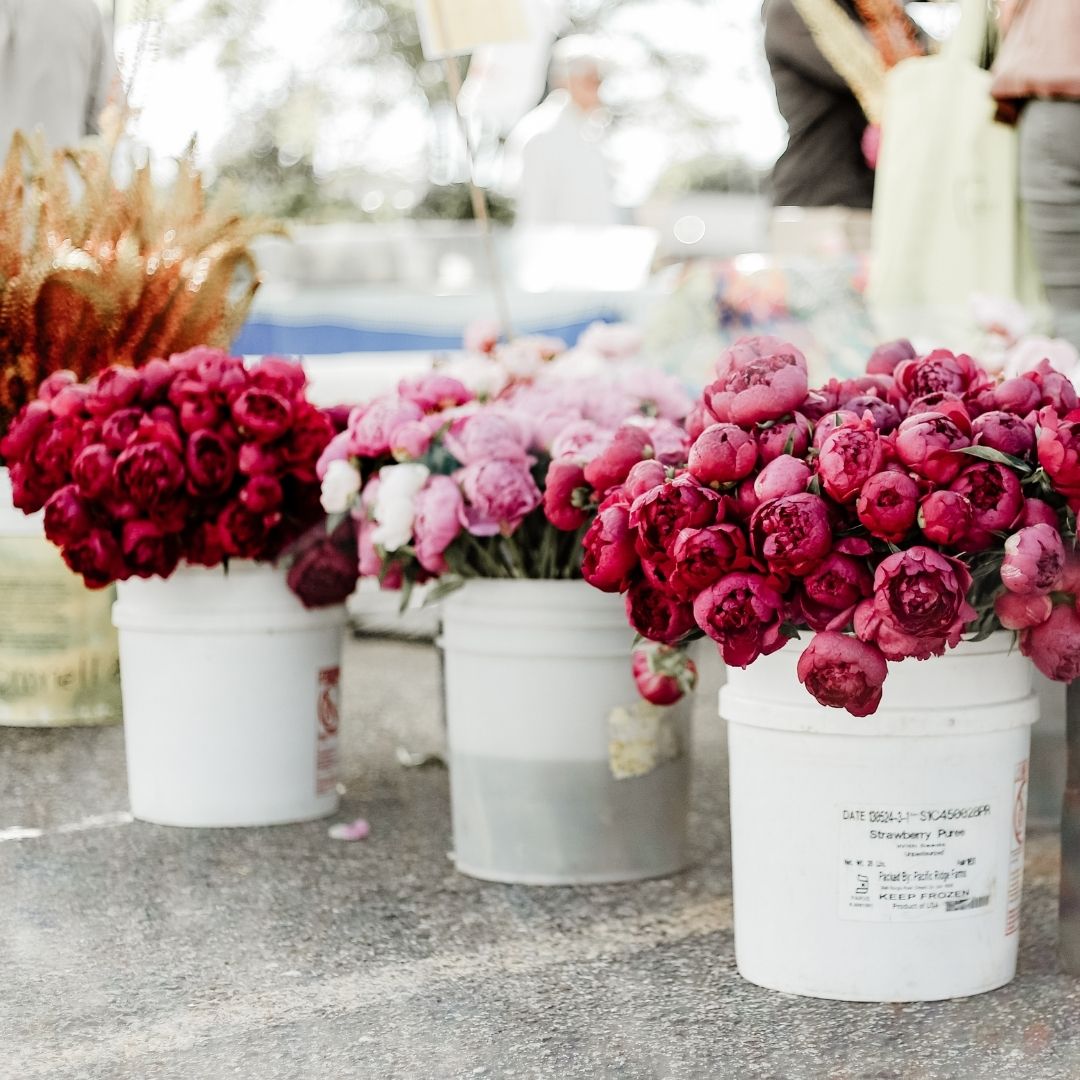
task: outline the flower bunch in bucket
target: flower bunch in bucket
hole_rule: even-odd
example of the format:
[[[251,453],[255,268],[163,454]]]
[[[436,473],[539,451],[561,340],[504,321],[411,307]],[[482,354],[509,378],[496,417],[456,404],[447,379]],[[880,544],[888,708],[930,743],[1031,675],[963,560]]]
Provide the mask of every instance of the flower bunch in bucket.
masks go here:
[[[599,589],[625,593],[629,621],[643,637],[676,650],[703,634],[716,642],[725,663],[743,668],[806,631],[814,635],[799,660],[798,676],[817,701],[864,717],[877,709],[890,663],[939,656],[966,636],[980,638],[1000,629],[1020,631],[1020,647],[1049,677],[1066,682],[1080,674],[1080,574],[1072,555],[1080,496],[1080,412],[1073,384],[1046,362],[1017,378],[994,378],[967,356],[940,350],[921,357],[904,341],[875,350],[864,376],[810,390],[805,359],[797,348],[774,337],[744,339],[725,351],[687,425],[692,442],[685,463],[676,469],[654,460],[635,465],[624,479],[597,489],[602,501],[584,537],[583,576]]]
[[[295,557],[291,581],[301,598],[313,603],[340,603],[356,583],[352,533],[326,536],[315,464],[335,433],[330,417],[305,399],[306,375],[297,363],[268,357],[250,367],[222,350],[199,347],[166,359],[153,359],[138,369],[114,365],[83,384],[70,372],[54,373],[41,386],[37,398],[22,409],[0,446],[9,465],[15,505],[28,514],[43,509],[46,537],[59,547],[67,565],[93,589],[135,577],[168,577],[181,562],[210,568],[238,558],[273,562],[286,553]]]
[[[641,458],[672,464],[685,460],[688,444],[682,421],[694,404],[674,378],[640,365],[622,363],[591,348],[570,350],[550,339],[520,339],[505,346],[481,344],[466,361],[400,383],[396,390],[352,409],[347,429],[333,440],[319,463],[324,507],[330,514],[351,513],[358,520],[360,573],[393,590],[439,579],[435,597],[470,578],[565,579],[581,577],[581,538],[599,502],[599,494]]]

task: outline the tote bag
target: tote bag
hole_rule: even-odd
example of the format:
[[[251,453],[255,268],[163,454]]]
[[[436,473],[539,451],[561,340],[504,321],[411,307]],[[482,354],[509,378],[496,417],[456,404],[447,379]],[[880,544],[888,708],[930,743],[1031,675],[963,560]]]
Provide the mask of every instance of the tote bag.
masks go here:
[[[869,301],[880,332],[885,336],[906,336],[955,347],[970,346],[975,329],[971,309],[972,294],[981,293],[1037,305],[1039,293],[1029,250],[1020,225],[1016,130],[994,120],[995,104],[990,94],[991,74],[978,64],[988,26],[987,0],[963,0],[960,26],[938,55],[904,60],[887,75],[882,116],[882,138],[875,184]]]

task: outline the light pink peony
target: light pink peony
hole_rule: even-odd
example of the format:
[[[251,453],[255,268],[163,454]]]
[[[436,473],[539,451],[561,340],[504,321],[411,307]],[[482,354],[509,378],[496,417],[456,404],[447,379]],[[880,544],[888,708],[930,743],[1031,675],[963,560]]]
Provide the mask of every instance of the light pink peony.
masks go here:
[[[487,410],[455,421],[446,435],[445,444],[450,453],[463,465],[470,466],[498,460],[524,463],[528,457],[527,452],[529,437],[522,424],[510,415]]]
[[[1080,615],[1072,604],[1055,606],[1046,621],[1021,632],[1020,637],[1021,652],[1032,659],[1038,669],[1051,680],[1070,683],[1080,677]]]
[[[457,483],[449,476],[437,475],[430,478],[414,499],[415,515],[413,526],[414,543],[417,559],[426,570],[435,575],[445,573],[447,569],[444,553],[461,531],[461,520],[463,509],[463,498]]]
[[[497,459],[472,464],[461,470],[457,477],[466,500],[461,513],[462,524],[474,536],[512,535],[527,515],[542,503],[542,495],[533,478],[526,462]]]
[[[406,423],[420,420],[423,416],[423,410],[413,402],[403,400],[393,395],[386,395],[354,410],[350,417],[348,429],[349,439],[348,448],[351,456],[377,457],[390,452],[396,431]]]
[[[1007,538],[1004,545],[1005,552],[1001,568],[1001,579],[1007,590],[1018,595],[1048,594],[1060,586],[1065,563],[1065,549],[1060,533],[1056,527],[1048,524],[1036,524],[1021,529]]]
[[[773,337],[763,336],[743,339],[723,352],[717,363],[717,380],[705,389],[704,399],[709,410],[718,421],[740,424],[750,424],[777,419],[798,408],[806,397],[808,386],[806,357],[793,345]]]

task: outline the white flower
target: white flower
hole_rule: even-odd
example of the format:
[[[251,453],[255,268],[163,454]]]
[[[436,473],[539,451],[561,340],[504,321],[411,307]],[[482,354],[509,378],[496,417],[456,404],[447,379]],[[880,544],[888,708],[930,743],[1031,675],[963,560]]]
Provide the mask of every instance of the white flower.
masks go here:
[[[1005,355],[1005,377],[1016,377],[1036,368],[1043,359],[1049,360],[1052,367],[1070,379],[1074,385],[1080,385],[1080,355],[1075,347],[1067,340],[1033,336],[1020,339]]]
[[[412,531],[415,514],[415,498],[428,480],[430,472],[427,466],[415,462],[382,467],[379,473],[379,484],[373,509],[373,516],[376,526],[372,533],[372,542],[387,552],[394,552],[408,543],[412,537]]]
[[[322,483],[320,500],[324,510],[329,514],[343,513],[349,509],[360,489],[361,483],[360,473],[349,460],[338,459],[328,464]]]

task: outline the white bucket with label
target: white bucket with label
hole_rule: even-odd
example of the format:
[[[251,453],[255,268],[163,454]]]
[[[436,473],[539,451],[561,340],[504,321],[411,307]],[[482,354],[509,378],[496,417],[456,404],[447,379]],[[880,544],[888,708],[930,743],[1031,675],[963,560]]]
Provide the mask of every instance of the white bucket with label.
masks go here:
[[[631,675],[632,631],[628,630],[622,598],[594,590],[584,582],[474,580],[444,602],[443,640],[455,862],[460,872],[486,880],[543,885],[630,881],[673,874],[688,864],[687,825],[690,775],[689,704],[661,710],[640,700]]]
[[[337,743],[344,606],[307,611],[287,586],[283,569],[238,559],[226,569],[182,566],[169,578],[121,582],[113,617],[119,632],[130,806],[134,817],[159,824],[196,827],[250,826],[302,821],[330,815],[337,807]]]
[[[8,470],[0,467],[0,726],[53,727],[118,723],[121,713],[117,639],[110,617],[114,590],[90,590],[64,563],[58,550],[44,538],[41,512],[29,517],[13,507]]]
[[[728,722],[736,961],[745,979],[771,989],[816,997],[862,1001],[920,1001],[974,995],[1007,984],[1015,975],[1022,882],[1030,726],[1039,715],[1030,666],[1005,632],[981,642],[963,644],[940,658],[891,664],[878,713],[865,719],[818,705],[798,682],[795,668],[806,638],[742,670],[732,669],[720,697],[720,713]]]

